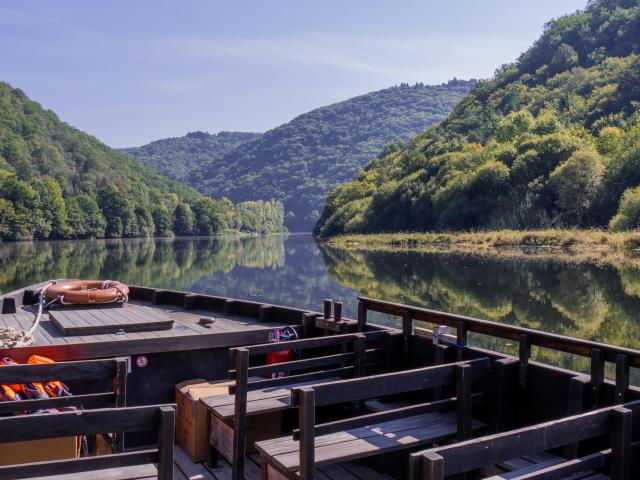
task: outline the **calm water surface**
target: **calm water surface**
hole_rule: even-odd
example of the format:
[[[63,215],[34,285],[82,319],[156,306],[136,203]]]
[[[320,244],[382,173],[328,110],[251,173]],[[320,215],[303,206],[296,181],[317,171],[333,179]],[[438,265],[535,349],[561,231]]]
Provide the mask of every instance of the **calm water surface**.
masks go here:
[[[74,242],[0,243],[0,291],[7,292],[51,278],[84,278],[117,279],[126,283],[234,297],[320,310],[324,297],[344,301],[347,315],[355,316],[358,295],[366,295],[599,341],[640,349],[640,270],[635,263],[600,265],[543,259],[514,259],[447,254],[345,252],[318,245],[311,236],[290,235],[252,238],[200,238],[105,240]],[[547,351],[535,351],[536,358],[581,369],[587,364],[558,356]],[[496,345],[486,338],[475,338],[478,343],[495,348],[513,350],[513,345]]]

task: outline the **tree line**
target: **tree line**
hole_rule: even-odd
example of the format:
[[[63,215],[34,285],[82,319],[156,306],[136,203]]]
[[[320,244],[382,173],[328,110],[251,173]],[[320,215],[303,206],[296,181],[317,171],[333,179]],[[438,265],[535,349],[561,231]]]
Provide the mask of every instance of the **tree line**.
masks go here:
[[[224,132],[214,135],[194,131],[184,137],[160,140],[142,147],[123,150],[128,154],[170,178],[188,183],[202,193],[216,197],[226,196],[236,202],[264,198],[275,198],[285,203],[285,223],[291,231],[310,231],[318,217],[325,197],[330,188],[352,178],[367,161],[388,143],[407,140],[434,122],[444,119],[454,106],[473,86],[473,81],[454,80],[443,85],[406,84],[363,95],[300,115],[291,121],[261,135],[248,133]]]
[[[0,81],[0,238],[13,240],[115,237],[139,237],[185,235],[211,235],[231,231],[259,232],[268,233],[283,230],[283,205],[276,201],[251,202],[246,205],[234,205],[227,199],[214,200],[199,193],[191,187],[174,182],[101,143],[95,138],[64,123],[52,112],[32,101],[20,90]]]
[[[406,145],[387,148],[351,181],[331,191],[315,232],[324,236],[355,232],[472,230],[495,229],[585,228],[634,229],[640,227],[640,50],[640,0],[593,0],[584,10],[548,23],[540,39],[514,63],[501,66],[492,79],[480,82],[456,107],[446,120],[413,139]]]
[[[186,235],[212,235],[235,231],[269,233],[283,231],[283,205],[276,201],[261,201],[235,205],[227,199],[217,200],[202,196],[191,202],[182,201],[176,196],[171,201],[151,205],[138,205],[115,187],[110,185],[100,189],[95,197],[84,193],[73,195],[65,198],[61,186],[52,178],[34,178],[29,181],[21,180],[15,175],[0,170],[0,237],[13,240],[26,239],[45,239],[139,237]]]

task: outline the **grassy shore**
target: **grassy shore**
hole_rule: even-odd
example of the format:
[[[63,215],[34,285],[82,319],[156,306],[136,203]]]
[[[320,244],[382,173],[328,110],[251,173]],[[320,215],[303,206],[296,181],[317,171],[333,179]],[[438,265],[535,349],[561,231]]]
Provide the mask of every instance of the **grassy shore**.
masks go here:
[[[511,254],[515,251],[534,254],[543,253],[573,254],[600,257],[604,255],[633,255],[640,252],[640,232],[611,233],[594,230],[549,230],[527,231],[500,230],[500,231],[447,233],[408,233],[347,235],[330,238],[326,242],[332,247],[351,250],[389,251],[394,250],[449,251],[491,253],[505,252]]]

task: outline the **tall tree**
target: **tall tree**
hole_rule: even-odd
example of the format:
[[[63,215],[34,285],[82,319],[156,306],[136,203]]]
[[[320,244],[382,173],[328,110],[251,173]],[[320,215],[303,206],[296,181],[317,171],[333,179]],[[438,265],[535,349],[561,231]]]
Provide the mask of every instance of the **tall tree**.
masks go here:
[[[174,210],[173,221],[173,230],[176,235],[194,235],[195,220],[193,212],[190,206],[185,203],[179,203]]]

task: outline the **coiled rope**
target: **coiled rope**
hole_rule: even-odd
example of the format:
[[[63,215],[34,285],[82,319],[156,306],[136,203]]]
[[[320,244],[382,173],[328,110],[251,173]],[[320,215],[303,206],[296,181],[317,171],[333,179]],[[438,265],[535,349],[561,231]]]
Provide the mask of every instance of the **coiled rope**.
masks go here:
[[[10,348],[31,346],[35,344],[35,341],[33,335],[39,325],[42,316],[43,310],[56,300],[53,300],[47,304],[45,294],[47,289],[51,287],[56,282],[50,282],[40,291],[38,304],[38,308],[34,322],[29,330],[17,329],[10,327],[6,327],[0,328],[0,348]]]

